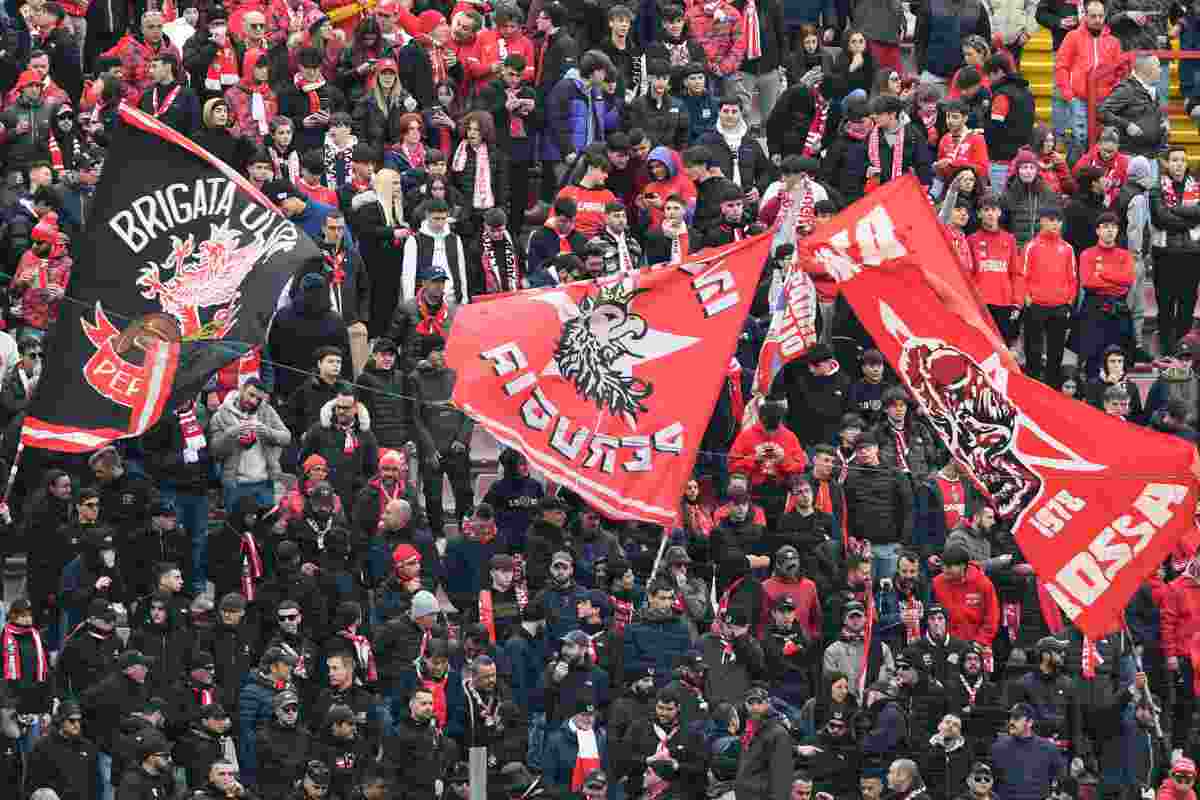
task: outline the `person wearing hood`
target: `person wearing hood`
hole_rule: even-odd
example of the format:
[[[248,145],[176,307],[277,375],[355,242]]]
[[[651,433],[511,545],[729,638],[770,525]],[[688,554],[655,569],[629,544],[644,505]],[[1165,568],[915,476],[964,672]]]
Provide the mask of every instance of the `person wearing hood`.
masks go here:
[[[58,688],[77,698],[83,691],[96,683],[108,673],[121,651],[121,642],[112,635],[117,619],[116,611],[108,600],[97,597],[88,602],[83,622],[71,630],[64,639],[63,648],[56,665]]]
[[[38,741],[28,756],[24,776],[25,786],[54,791],[59,800],[93,800],[101,796],[98,780],[98,758],[95,742],[83,735],[84,716],[78,702],[67,701],[61,704],[53,719],[53,726],[46,736]]]
[[[752,682],[765,677],[766,666],[762,646],[753,631],[757,611],[744,602],[729,602],[712,631],[703,635],[698,643],[706,667],[704,696],[708,703],[734,702],[745,694]]]
[[[315,570],[305,568],[298,545],[292,541],[284,541],[279,545],[276,555],[276,578],[264,585],[257,604],[260,617],[260,627],[267,649],[278,646],[297,660],[291,675],[297,683],[297,690],[308,699],[306,692],[312,688],[319,666],[315,641],[326,633],[329,611],[315,578],[308,573]]]
[[[729,453],[729,469],[749,475],[754,501],[763,505],[771,528],[783,512],[788,488],[788,479],[791,474],[801,472],[808,466],[808,460],[796,435],[783,424],[788,412],[785,399],[773,396],[765,399],[758,410],[758,422],[738,434]]]
[[[211,444],[213,455],[221,459],[225,507],[234,507],[240,497],[249,494],[255,496],[261,506],[268,507],[274,503],[274,477],[281,472],[279,459],[282,449],[291,444],[292,436],[273,407],[266,401],[267,391],[261,379],[251,377],[244,382],[238,392],[229,394],[210,421]]]
[[[1041,176],[1037,155],[1030,148],[1022,146],[1011,162],[1008,181],[1004,189],[1004,227],[1013,234],[1019,247],[1023,252],[1026,245],[1037,236],[1040,215],[1043,209],[1056,207],[1060,200]]]
[[[797,764],[810,777],[813,790],[827,792],[839,797],[855,796],[858,785],[858,777],[862,756],[854,741],[850,726],[853,710],[839,708],[829,712],[827,719],[821,723],[815,734],[803,739],[797,747]]]
[[[42,485],[29,495],[19,532],[27,558],[27,596],[36,607],[39,621],[52,629],[57,629],[57,614],[52,612],[57,604],[57,595],[62,569],[78,552],[82,535],[79,524],[93,524],[99,512],[99,495],[92,489],[80,490],[78,502],[73,494],[71,476],[60,468],[45,471]],[[52,640],[52,649],[57,649],[57,631]],[[79,503],[87,504],[80,509]]]
[[[841,371],[832,351],[827,345],[819,344],[809,349],[805,357],[788,363],[778,375],[772,388],[772,394],[781,394],[786,397],[788,413],[786,425],[805,447],[832,442],[842,416],[847,410],[850,378]]]
[[[1146,309],[1145,292],[1151,248],[1151,243],[1149,190],[1155,181],[1150,159],[1143,156],[1136,156],[1130,159],[1126,180],[1110,208],[1117,214],[1119,227],[1118,245],[1130,252],[1134,260],[1135,279],[1127,297],[1132,319],[1134,343],[1136,350],[1134,359],[1137,364],[1152,360],[1146,348],[1143,332]]]
[[[257,729],[280,717],[279,713],[288,704],[280,697],[287,696],[295,700],[298,712],[299,702],[292,681],[293,669],[297,663],[296,657],[277,647],[271,647],[264,653],[259,666],[242,685],[239,695],[238,714],[239,718],[238,759],[242,778],[246,785],[257,785],[259,763],[257,755],[260,742],[256,734]],[[267,771],[264,764],[263,778],[269,782],[278,776]]]
[[[183,671],[187,655],[190,651],[195,640],[195,633],[189,629],[186,612],[174,608],[171,596],[165,592],[157,592],[141,601],[137,614],[138,619],[131,624],[132,630],[128,640],[129,647],[143,653],[154,661],[155,668],[151,674],[150,687],[155,693],[166,692]],[[88,619],[89,629],[95,626],[95,619]],[[109,647],[119,650],[119,639]],[[96,635],[95,631],[89,630],[90,635]],[[97,677],[103,677],[102,670]],[[103,625],[99,631],[103,635]]]
[[[306,382],[304,375],[312,370],[314,354],[321,348],[337,348],[341,354],[351,353],[350,337],[345,322],[332,308],[327,278],[319,272],[307,272],[298,282],[300,291],[297,301],[276,311],[268,336],[267,357],[277,364],[275,394],[290,401],[294,392]],[[338,374],[350,378],[350,364],[344,367],[339,363]],[[306,428],[315,418],[315,413],[312,418],[301,421]]]
[[[49,161],[53,119],[59,104],[51,105],[43,96],[44,87],[42,76],[31,68],[19,73],[15,88],[17,98],[0,116],[0,135],[5,148],[8,171],[26,171],[34,161]]]
[[[232,592],[240,592],[244,598],[255,599],[258,585],[264,577],[264,546],[257,535],[262,508],[257,498],[251,494],[245,494],[236,500],[231,513],[227,513],[224,524],[208,535],[208,552],[209,556],[208,577],[214,583],[216,597],[221,598]]]
[[[82,618],[94,598],[99,598],[111,603],[126,604],[132,599],[121,566],[118,562],[118,548],[112,527],[100,525],[93,528],[86,534],[75,571],[76,577],[69,582],[64,576],[63,590],[67,597],[67,622],[72,626]],[[69,564],[64,570],[64,575],[73,568]]]
[[[681,218],[690,218],[694,211],[697,197],[695,185],[682,168],[679,152],[665,146],[657,146],[651,150],[647,160],[647,170],[651,179],[634,201],[649,229],[653,229],[661,225],[665,216],[665,208],[668,198],[677,195],[683,202],[684,212]],[[700,249],[698,241],[692,249]]]
[[[253,47],[244,54],[241,79],[238,83],[225,89],[224,96],[232,121],[231,128],[233,135],[254,146],[261,147],[268,139],[270,121],[279,114],[279,99],[270,82],[270,64],[265,51]]]
[[[794,622],[811,641],[819,641],[822,633],[822,611],[816,583],[810,578],[803,575],[800,551],[790,544],[785,544],[776,551],[774,559],[774,575],[762,583],[767,602],[763,605],[774,610],[784,598],[791,600]],[[773,617],[761,620],[766,625],[778,621]],[[811,486],[804,480],[809,489],[807,496],[811,507]],[[814,556],[810,549],[809,554],[810,561]]]
[[[263,798],[285,797],[305,774],[307,765],[315,750],[315,743],[308,727],[300,722],[300,701],[298,695],[289,688],[273,694],[269,717],[263,717],[259,722],[252,736],[257,740],[256,755],[260,774],[257,781],[257,787]]]
[[[494,508],[499,536],[507,543],[513,553],[526,553],[526,537],[534,518],[536,509],[546,493],[540,482],[530,477],[528,459],[516,448],[509,448],[502,451],[498,460],[502,470],[502,477],[492,484],[482,501]]]
[[[434,536],[442,536],[445,519],[442,500],[442,475],[448,476],[454,494],[456,515],[460,522],[474,504],[473,488],[470,483],[470,449],[474,423],[470,417],[448,405],[456,378],[456,372],[445,365],[445,339],[435,330],[428,334],[422,332],[427,320],[416,325],[418,365],[412,377],[416,428],[422,464],[422,480],[426,510]]]
[[[242,165],[250,156],[250,145],[247,141],[236,137],[231,126],[230,107],[222,95],[205,101],[201,116],[201,127],[193,135],[193,139],[198,144],[223,161],[232,165]]]
[[[306,494],[301,514],[287,523],[284,538],[297,543],[301,552],[302,569],[306,575],[315,575],[319,573],[318,565],[325,551],[328,539],[334,528],[344,526],[346,518],[340,513],[336,513],[337,495],[332,485],[326,481],[320,481],[313,485],[311,491]]]

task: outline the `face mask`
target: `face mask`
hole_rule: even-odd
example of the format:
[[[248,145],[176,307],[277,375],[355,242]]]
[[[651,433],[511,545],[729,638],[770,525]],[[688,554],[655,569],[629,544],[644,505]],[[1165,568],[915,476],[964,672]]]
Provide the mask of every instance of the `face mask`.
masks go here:
[[[774,404],[764,405],[760,411],[760,417],[766,430],[774,430],[778,428],[784,418],[784,413],[782,408]]]

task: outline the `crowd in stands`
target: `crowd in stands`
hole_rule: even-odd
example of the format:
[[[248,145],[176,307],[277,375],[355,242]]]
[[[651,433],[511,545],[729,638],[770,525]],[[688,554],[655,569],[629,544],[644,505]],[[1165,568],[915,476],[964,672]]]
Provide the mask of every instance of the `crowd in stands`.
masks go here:
[[[797,256],[796,242],[881,184],[912,174],[926,188],[957,259],[1027,374],[1130,423],[1194,441],[1200,409],[1200,334],[1191,332],[1200,276],[1200,191],[1184,149],[1170,146],[1168,71],[1151,51],[1200,45],[1200,9],[1159,0],[692,0],[368,1],[352,8],[311,0],[9,0],[0,11],[0,255],[9,289],[0,316],[0,419],[8,459],[37,390],[73,270],[110,270],[82,246],[123,103],[158,119],[238,170],[321,248],[324,263],[293,278],[266,339],[143,435],[77,458],[27,454],[0,517],[0,552],[25,556],[25,592],[8,599],[0,643],[0,793],[22,800],[468,800],[484,775],[491,800],[1195,800],[1200,561],[1183,543],[1135,595],[1113,635],[1091,641],[1062,616],[992,505],[947,452],[821,267]],[[476,487],[479,441],[472,420],[450,403],[456,375],[444,358],[458,309],[481,296],[681,263],[693,253],[773,230],[773,248],[672,529],[606,518],[570,490],[548,484],[515,449],[499,452],[498,480]],[[778,374],[767,398],[749,397],[778,282],[792,268],[814,279],[821,341]],[[1040,25],[1051,30],[1055,64],[1051,124],[1042,124],[1019,60]],[[1200,83],[1193,60],[1179,68],[1184,107],[1200,120]],[[1157,376],[1145,398],[1128,373],[1151,362]]]

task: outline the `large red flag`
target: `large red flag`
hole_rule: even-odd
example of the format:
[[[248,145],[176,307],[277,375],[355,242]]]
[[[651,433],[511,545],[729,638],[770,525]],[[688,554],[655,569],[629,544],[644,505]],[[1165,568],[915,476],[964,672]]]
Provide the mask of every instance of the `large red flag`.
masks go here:
[[[1127,423],[1067,397],[1007,366],[1009,354],[997,348],[977,300],[972,308],[966,281],[917,182],[907,178],[884,185],[799,243],[840,282],[841,291],[954,456],[960,458],[991,497],[1001,518],[1011,521],[1019,547],[1059,606],[1085,634],[1097,639],[1120,626],[1125,605],[1138,586],[1168,555],[1179,538],[1193,527],[1197,482],[1195,447],[1185,441]]]
[[[538,470],[575,491],[607,515],[671,525],[732,356],[770,248],[772,237],[768,234],[702,253],[670,268],[622,273],[593,281],[523,292],[459,309],[448,344],[447,362],[457,372],[453,402],[503,442],[520,449]]]

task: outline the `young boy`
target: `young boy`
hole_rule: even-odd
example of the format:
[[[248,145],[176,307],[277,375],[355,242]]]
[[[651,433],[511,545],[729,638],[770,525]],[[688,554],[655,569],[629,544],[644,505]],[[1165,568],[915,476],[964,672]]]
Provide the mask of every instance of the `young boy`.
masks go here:
[[[703,231],[704,247],[716,247],[744,239],[751,235],[750,227],[747,221],[743,189],[728,181],[723,189],[720,201],[721,216],[717,224]]]
[[[349,114],[344,112],[337,112],[331,115],[329,130],[326,135],[324,148],[325,168],[325,184],[337,190],[351,180],[351,163],[354,146],[358,143],[352,132],[352,120]]]
[[[969,221],[970,200],[965,197],[958,197],[954,206],[949,210],[948,218],[944,224],[952,247],[958,260],[960,268],[965,276],[971,276],[974,271],[973,258],[964,229]]]
[[[684,92],[681,99],[688,112],[689,118],[689,142],[694,145],[703,134],[715,129],[719,114],[719,106],[716,99],[707,89],[705,66],[701,63],[690,63],[681,68],[680,74],[684,82]]]
[[[685,221],[685,202],[679,194],[671,194],[664,202],[663,210],[664,216],[661,226],[648,232],[645,247],[647,265],[667,265],[681,263],[691,253],[704,247],[699,234]]]
[[[585,173],[578,183],[564,187],[558,194],[558,198],[569,198],[574,200],[577,206],[576,227],[585,238],[590,239],[604,229],[606,223],[605,210],[608,204],[616,202],[618,198],[605,186],[611,166],[607,158],[603,155],[587,153],[583,155]]]
[[[947,131],[939,140],[934,169],[939,180],[935,181],[934,194],[940,196],[942,186],[965,165],[971,167],[980,181],[988,180],[990,173],[990,162],[986,143],[982,131],[967,128],[967,104],[961,100],[950,100],[944,104],[944,109]]]
[[[1100,373],[1102,353],[1111,345],[1127,348],[1131,345],[1132,318],[1126,299],[1135,278],[1135,271],[1132,253],[1116,245],[1119,228],[1118,217],[1112,212],[1104,211],[1097,217],[1098,244],[1085,250],[1079,258],[1080,279],[1085,293],[1080,329],[1080,356],[1086,359],[1086,373],[1089,378]]]
[[[1008,344],[1015,342],[1018,332],[1018,320],[1025,294],[1023,262],[1019,248],[1012,233],[1000,227],[1003,202],[1000,195],[990,192],[980,202],[980,229],[968,237],[974,268],[972,276],[981,298],[987,306],[1000,333]]]
[[[873,427],[883,419],[882,396],[888,385],[884,380],[885,369],[884,358],[878,349],[869,349],[862,356],[862,377],[851,386],[849,392],[849,408],[858,413],[865,420],[868,427]],[[848,444],[853,445],[852,441]]]
[[[1062,359],[1079,285],[1076,257],[1073,247],[1062,238],[1062,211],[1050,205],[1041,209],[1039,216],[1039,232],[1025,248],[1023,270],[1025,281],[1025,370],[1030,376],[1056,388],[1062,380]]]
[[[325,170],[324,156],[320,151],[312,150],[305,154],[301,160],[300,169],[300,178],[296,183],[297,188],[311,200],[334,207],[338,206],[338,196],[336,191],[322,184],[322,176]]]

